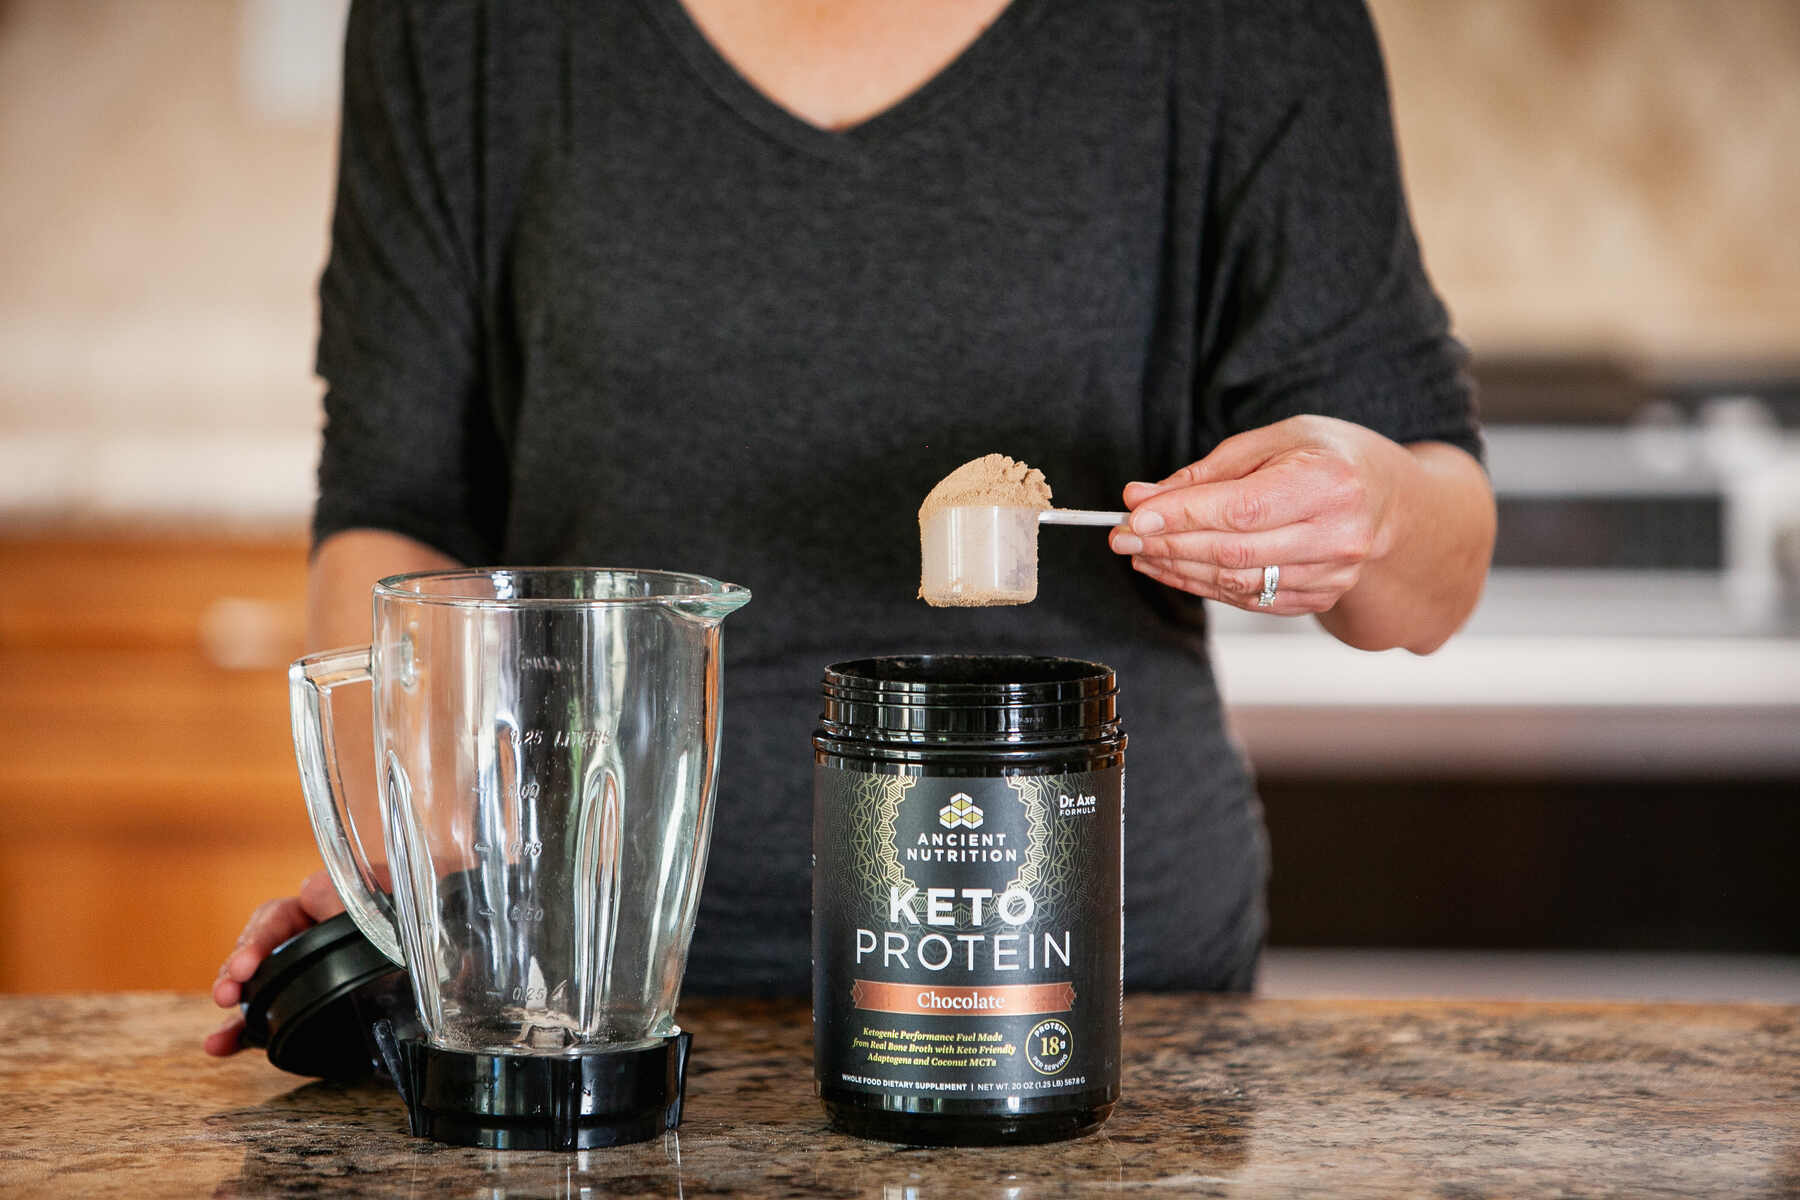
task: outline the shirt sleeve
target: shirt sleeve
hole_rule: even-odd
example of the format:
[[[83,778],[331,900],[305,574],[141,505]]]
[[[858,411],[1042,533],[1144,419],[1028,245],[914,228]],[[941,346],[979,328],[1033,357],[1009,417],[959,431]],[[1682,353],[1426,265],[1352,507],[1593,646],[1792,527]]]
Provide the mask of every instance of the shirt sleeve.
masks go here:
[[[1197,425],[1215,439],[1304,413],[1324,414],[1360,423],[1399,442],[1444,440],[1481,458],[1482,448],[1464,350],[1450,334],[1448,316],[1425,274],[1405,200],[1381,55],[1374,28],[1361,0],[1224,0],[1211,74],[1218,84],[1215,172],[1202,249]]]
[[[338,178],[329,257],[321,281],[317,369],[326,382],[325,419],[313,532],[315,545],[333,532],[356,527],[379,528],[412,537],[467,563],[485,562],[497,555],[505,519],[507,470],[486,394],[476,233],[475,114],[477,40],[456,3],[409,6],[392,0],[360,1],[353,6],[347,28]]]

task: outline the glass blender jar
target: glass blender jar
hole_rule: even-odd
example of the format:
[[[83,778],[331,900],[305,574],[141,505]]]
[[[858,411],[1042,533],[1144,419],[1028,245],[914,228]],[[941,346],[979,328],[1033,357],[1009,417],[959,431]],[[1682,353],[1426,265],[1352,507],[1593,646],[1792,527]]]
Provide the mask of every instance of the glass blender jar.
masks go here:
[[[678,1122],[688,1039],[673,1020],[707,856],[715,792],[721,699],[721,621],[751,597],[742,586],[673,572],[578,568],[506,568],[422,573],[385,579],[375,586],[372,645],[306,656],[290,668],[293,731],[307,807],[325,863],[353,921],[379,950],[408,973],[419,1028],[377,1025],[376,1039],[408,1106],[413,1133],[448,1142],[500,1147],[577,1149],[647,1139]],[[330,706],[335,687],[371,682],[382,829],[377,839],[358,829],[343,801]]]

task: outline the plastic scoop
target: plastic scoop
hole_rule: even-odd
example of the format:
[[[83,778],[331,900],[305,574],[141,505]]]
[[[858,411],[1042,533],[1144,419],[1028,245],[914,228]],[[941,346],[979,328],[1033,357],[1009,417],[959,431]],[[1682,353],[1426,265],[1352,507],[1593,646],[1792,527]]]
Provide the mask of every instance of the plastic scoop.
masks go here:
[[[983,606],[1031,603],[1037,592],[1037,533],[1040,523],[1112,527],[1126,522],[1128,513],[1069,509],[993,506],[948,506],[933,512],[921,522],[921,598],[933,606]]]

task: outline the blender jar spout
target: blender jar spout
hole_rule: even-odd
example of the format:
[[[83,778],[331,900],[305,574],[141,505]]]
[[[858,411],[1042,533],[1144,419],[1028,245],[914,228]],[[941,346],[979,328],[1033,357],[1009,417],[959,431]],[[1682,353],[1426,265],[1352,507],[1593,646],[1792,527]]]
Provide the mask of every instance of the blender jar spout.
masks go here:
[[[678,598],[670,605],[679,613],[707,625],[716,625],[752,599],[750,590],[740,585],[729,583],[720,583],[716,591]]]

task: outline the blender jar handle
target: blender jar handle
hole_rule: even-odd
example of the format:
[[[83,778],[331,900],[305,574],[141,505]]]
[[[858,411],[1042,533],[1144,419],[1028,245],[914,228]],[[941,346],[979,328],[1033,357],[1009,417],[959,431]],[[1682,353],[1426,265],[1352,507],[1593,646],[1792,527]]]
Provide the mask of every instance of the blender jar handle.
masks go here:
[[[373,683],[370,645],[321,652],[300,658],[290,666],[289,681],[292,730],[304,797],[318,847],[336,890],[355,923],[383,955],[399,966],[405,966],[397,931],[391,915],[392,901],[369,885],[375,875],[358,838],[352,838],[353,823],[346,818],[330,696],[333,688],[347,683]]]

